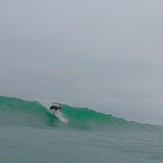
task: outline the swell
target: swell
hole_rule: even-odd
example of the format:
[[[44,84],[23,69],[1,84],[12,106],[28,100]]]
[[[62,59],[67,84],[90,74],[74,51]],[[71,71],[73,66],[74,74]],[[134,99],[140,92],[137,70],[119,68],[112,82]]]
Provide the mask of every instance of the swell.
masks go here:
[[[113,129],[117,130],[122,129],[138,129],[145,130],[162,129],[162,127],[151,125],[147,125],[134,122],[130,122],[122,118],[118,118],[113,116],[110,114],[106,114],[97,112],[88,108],[77,108],[62,104],[62,112],[68,120],[70,122],[66,123],[60,122],[55,116],[50,114],[43,105],[36,101],[26,101],[13,97],[6,97],[0,96],[0,126],[27,126],[32,127],[51,128],[51,127],[55,128],[62,127],[69,128],[90,129]]]

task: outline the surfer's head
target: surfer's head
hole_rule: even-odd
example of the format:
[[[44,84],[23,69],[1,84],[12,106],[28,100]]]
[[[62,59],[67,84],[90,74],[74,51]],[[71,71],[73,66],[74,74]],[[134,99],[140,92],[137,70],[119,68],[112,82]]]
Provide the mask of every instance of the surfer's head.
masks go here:
[[[60,108],[62,107],[57,104],[53,104],[52,106],[51,104],[50,110],[57,110],[62,109]]]

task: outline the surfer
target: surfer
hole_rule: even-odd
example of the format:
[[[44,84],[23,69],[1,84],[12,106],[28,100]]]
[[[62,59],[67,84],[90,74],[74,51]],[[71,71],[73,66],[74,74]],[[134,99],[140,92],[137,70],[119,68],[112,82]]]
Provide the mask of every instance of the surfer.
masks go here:
[[[53,104],[52,106],[51,104],[50,110],[52,110],[56,111],[62,109],[60,108],[62,107],[57,104]]]
[[[57,117],[60,121],[67,123],[68,121],[68,119],[64,117],[63,113],[58,110],[62,109],[62,107],[57,104],[53,104],[49,107],[51,108],[49,109],[53,111],[51,113]]]

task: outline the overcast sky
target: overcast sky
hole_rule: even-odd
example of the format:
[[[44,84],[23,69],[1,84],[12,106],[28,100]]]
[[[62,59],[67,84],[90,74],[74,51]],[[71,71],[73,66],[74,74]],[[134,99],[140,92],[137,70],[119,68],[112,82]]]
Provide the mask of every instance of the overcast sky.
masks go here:
[[[13,0],[0,0],[0,96],[13,96],[27,100],[50,100],[70,104],[74,106],[89,107],[99,111],[132,120],[163,125],[163,24],[163,0]]]

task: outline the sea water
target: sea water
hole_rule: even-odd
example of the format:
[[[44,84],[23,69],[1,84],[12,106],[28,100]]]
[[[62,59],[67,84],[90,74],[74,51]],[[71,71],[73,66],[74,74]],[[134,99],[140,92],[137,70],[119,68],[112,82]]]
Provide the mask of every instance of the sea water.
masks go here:
[[[98,113],[93,110],[86,108],[74,108],[67,105],[62,105],[62,114],[68,119],[68,123],[61,122],[58,118],[48,112],[42,105],[37,102],[24,101],[19,99],[13,98],[0,97],[0,163],[100,163],[163,163],[163,127],[151,125],[147,125],[134,122],[130,122],[123,119],[114,117],[111,115],[107,115],[102,113]]]

